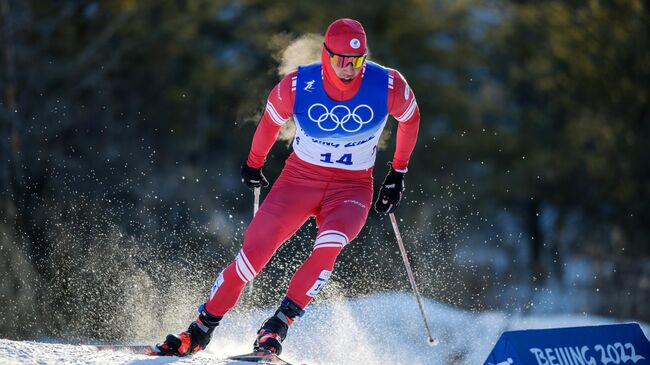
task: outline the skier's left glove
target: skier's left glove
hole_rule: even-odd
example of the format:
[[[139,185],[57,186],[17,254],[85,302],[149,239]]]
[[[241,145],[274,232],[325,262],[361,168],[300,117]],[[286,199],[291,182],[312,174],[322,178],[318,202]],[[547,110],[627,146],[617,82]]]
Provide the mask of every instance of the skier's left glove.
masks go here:
[[[404,179],[405,173],[396,171],[389,163],[390,168],[379,191],[377,199],[374,206],[376,211],[379,213],[393,213],[398,206],[404,190]]]
[[[245,162],[242,166],[241,171],[242,181],[245,185],[251,189],[262,187],[267,187],[269,184],[268,180],[266,179],[261,170],[261,168],[255,168],[249,167]]]

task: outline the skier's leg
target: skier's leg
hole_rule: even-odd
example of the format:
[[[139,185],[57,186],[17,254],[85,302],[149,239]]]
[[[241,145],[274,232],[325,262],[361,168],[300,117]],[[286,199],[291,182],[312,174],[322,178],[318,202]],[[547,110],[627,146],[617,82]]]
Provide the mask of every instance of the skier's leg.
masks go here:
[[[318,231],[312,253],[293,276],[287,292],[287,298],[303,309],[311,302],[316,294],[322,289],[332,272],[334,264],[341,250],[357,236],[365,224],[372,200],[372,189],[365,188],[351,189],[338,196],[330,202],[326,202],[317,216]]]
[[[253,279],[267,263],[282,243],[289,239],[300,227],[313,212],[322,194],[322,190],[317,188],[318,183],[310,181],[307,186],[304,182],[282,176],[276,182],[247,229],[245,234],[242,248],[232,263],[224,269],[213,285],[209,299],[205,305],[207,311],[216,316],[222,316],[235,305],[243,290],[246,283]]]
[[[372,198],[372,186],[350,187],[340,190],[329,199],[325,199],[322,207],[317,215],[317,221],[319,229],[312,253],[292,278],[285,298],[275,314],[264,323],[258,332],[258,337],[253,347],[257,350],[266,350],[279,354],[282,350],[281,343],[287,335],[288,329],[296,317],[301,315],[305,308],[322,288],[331,274],[335,261],[342,248],[355,238],[365,224]]]
[[[283,219],[260,209],[245,233],[243,246],[233,262],[223,270],[216,280],[212,287],[210,297],[206,304],[206,309],[211,313],[222,316],[236,304],[246,284],[255,278],[260,271],[268,262],[279,246],[289,238],[304,223],[308,216],[294,220]]]
[[[181,356],[188,355],[205,348],[209,342],[212,333],[224,314],[235,305],[246,283],[254,278],[255,276],[269,260],[278,247],[294,233],[312,213],[322,195],[322,189],[313,189],[317,184],[311,182],[307,185],[281,174],[250,224],[244,236],[244,243],[235,261],[223,270],[213,285],[209,300],[199,308],[200,315],[187,329],[179,334],[168,335],[165,341],[158,345],[159,350],[166,354]]]

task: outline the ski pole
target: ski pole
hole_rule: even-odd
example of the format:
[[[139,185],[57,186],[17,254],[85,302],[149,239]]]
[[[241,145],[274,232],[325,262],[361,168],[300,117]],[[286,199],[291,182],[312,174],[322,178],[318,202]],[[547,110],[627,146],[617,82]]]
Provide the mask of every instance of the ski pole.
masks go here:
[[[259,208],[260,189],[261,189],[260,187],[256,187],[255,189],[254,187],[254,207],[253,216],[255,216]]]
[[[256,187],[253,191],[254,191],[254,200],[253,213],[253,217],[256,215],[259,208],[260,191],[261,189],[260,187]],[[253,292],[253,281],[252,279],[249,283],[248,289],[248,293],[251,297],[252,296]]]
[[[428,335],[428,339],[429,345],[434,346],[439,344],[439,339],[433,338],[428,324],[421,299],[407,255],[399,229],[397,223],[396,219],[393,213],[389,213],[389,215],[392,225],[400,250],[411,286],[413,290],[416,297],[426,330]]]

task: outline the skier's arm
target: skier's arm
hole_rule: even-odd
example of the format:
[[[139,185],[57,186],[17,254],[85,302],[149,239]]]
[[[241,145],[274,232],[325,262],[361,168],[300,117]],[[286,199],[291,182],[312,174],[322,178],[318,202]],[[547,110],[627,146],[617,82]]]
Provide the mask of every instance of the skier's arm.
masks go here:
[[[257,169],[262,167],[270,150],[277,138],[282,126],[293,114],[293,108],[295,97],[295,90],[292,91],[292,83],[296,76],[296,72],[292,72],[284,77],[272,90],[269,95],[264,113],[254,135],[249,155],[246,164],[250,167]]]
[[[388,101],[389,113],[394,116],[398,122],[398,126],[395,151],[392,163],[393,168],[399,172],[406,172],[409,160],[415,146],[419,129],[420,115],[419,109],[414,94],[401,74],[398,71],[390,69],[390,75],[392,80],[392,84],[389,83],[389,92]]]

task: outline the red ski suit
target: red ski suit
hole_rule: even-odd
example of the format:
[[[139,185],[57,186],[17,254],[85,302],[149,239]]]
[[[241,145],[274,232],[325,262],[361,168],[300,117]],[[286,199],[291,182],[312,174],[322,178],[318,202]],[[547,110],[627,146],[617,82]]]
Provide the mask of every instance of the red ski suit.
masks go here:
[[[342,249],[356,237],[364,225],[371,205],[373,192],[372,167],[361,169],[350,169],[322,166],[303,160],[294,151],[287,160],[281,174],[272,187],[246,231],[242,248],[234,261],[219,276],[213,285],[210,298],[206,303],[206,311],[215,316],[222,316],[235,305],[246,283],[254,278],[267,263],[282,243],[289,239],[304,223],[311,216],[315,216],[318,229],[312,253],[294,275],[285,296],[303,309],[307,306],[329,278],[338,255]],[[256,130],[247,163],[250,167],[261,168],[283,124],[294,115],[297,70],[283,78],[270,92],[265,112]],[[388,69],[388,113],[398,120],[397,140],[392,166],[399,171],[406,171],[409,159],[415,145],[419,124],[419,110],[414,96],[401,74],[395,70]],[[332,71],[324,66],[322,85],[328,97],[337,102],[351,99],[361,88],[363,77],[358,77],[346,85],[330,75]]]

